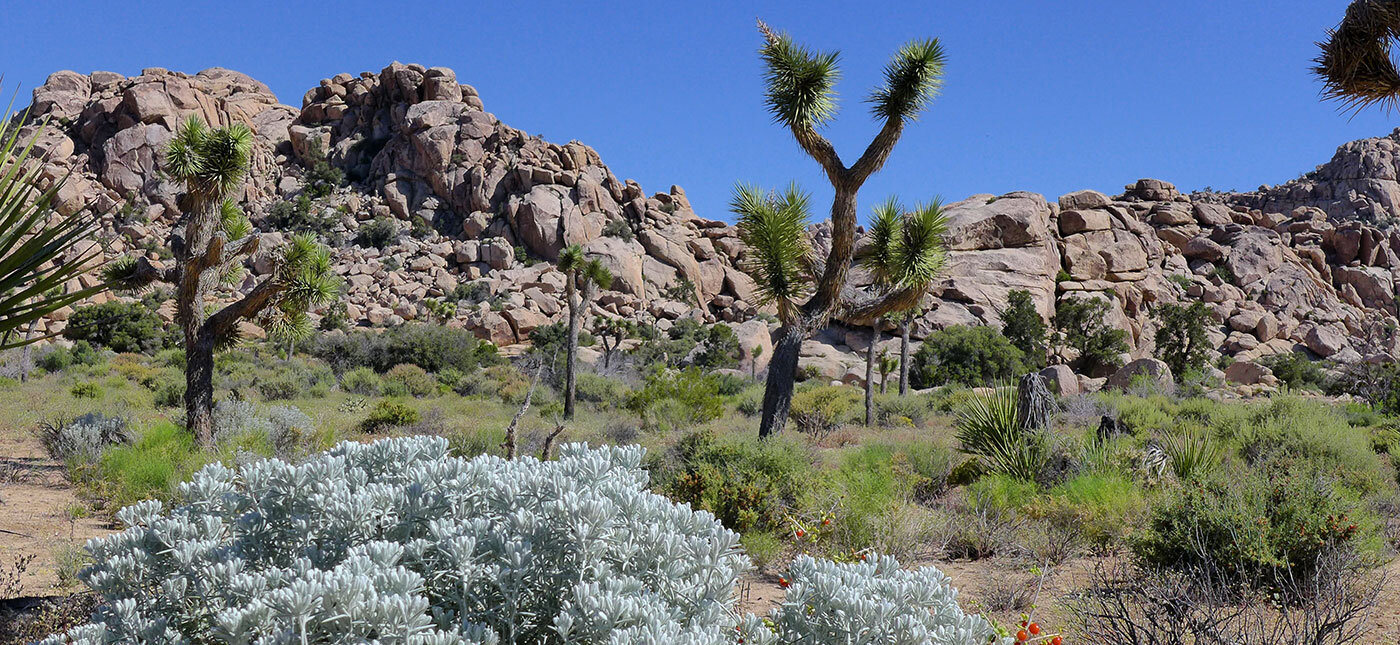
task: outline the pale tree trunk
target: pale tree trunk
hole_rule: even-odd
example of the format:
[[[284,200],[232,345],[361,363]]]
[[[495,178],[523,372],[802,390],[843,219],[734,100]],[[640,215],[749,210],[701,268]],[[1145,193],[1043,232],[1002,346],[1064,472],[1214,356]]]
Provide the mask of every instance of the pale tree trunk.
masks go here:
[[[900,355],[899,363],[900,381],[899,394],[902,396],[908,395],[909,389],[910,329],[912,316],[906,316],[901,322],[901,332]]]
[[[871,324],[870,331],[869,346],[867,350],[864,390],[865,414],[865,425],[869,427],[874,425],[874,378],[876,359],[876,346],[879,340],[880,333],[879,328],[880,321],[877,319]]]

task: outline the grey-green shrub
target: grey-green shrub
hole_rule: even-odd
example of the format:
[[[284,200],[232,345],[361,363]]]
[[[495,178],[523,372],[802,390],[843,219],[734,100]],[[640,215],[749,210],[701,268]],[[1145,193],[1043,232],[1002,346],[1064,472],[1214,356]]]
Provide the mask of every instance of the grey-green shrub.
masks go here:
[[[367,367],[358,367],[344,373],[341,377],[341,388],[347,392],[367,396],[374,396],[380,393],[382,385],[382,379],[371,369]]]
[[[411,364],[400,364],[392,368],[384,375],[381,390],[386,396],[407,396],[422,397],[427,396],[435,392],[437,388],[437,380],[421,367]]]
[[[92,412],[68,421],[46,422],[39,427],[39,439],[50,456],[65,463],[94,463],[105,450],[113,446],[131,443],[134,438],[128,419],[120,416],[110,416],[97,412]]]
[[[704,645],[802,643],[837,645],[863,634],[883,643],[948,645],[991,642],[996,635],[988,621],[962,613],[948,579],[931,567],[905,572],[893,558],[870,556],[866,562],[840,565],[804,557],[793,563],[788,597],[773,611],[767,624],[754,615],[736,617],[732,609],[739,575],[748,565],[735,534],[713,518],[650,492],[638,447],[589,449],[577,444],[562,447],[558,461],[450,458],[444,438],[409,437],[364,444],[348,442],[299,465],[264,459],[232,469],[219,464],[207,466],[179,489],[185,505],[167,511],[158,501],[140,502],[117,513],[126,531],[88,541],[94,563],[79,575],[102,599],[91,623],[42,641],[42,645],[116,643],[401,643],[408,645],[539,643]]]

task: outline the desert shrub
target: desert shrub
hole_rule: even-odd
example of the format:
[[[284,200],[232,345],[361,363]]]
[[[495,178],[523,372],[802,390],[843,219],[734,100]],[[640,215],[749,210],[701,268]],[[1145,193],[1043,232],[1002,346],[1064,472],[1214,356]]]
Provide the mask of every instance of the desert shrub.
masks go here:
[[[1019,376],[1025,369],[1022,352],[995,329],[985,326],[972,327],[956,325],[931,333],[912,357],[911,382],[915,388],[927,388],[947,384],[957,384],[978,386]]]
[[[1121,354],[1128,352],[1127,331],[1109,327],[1105,320],[1110,304],[1108,300],[1099,298],[1064,298],[1057,303],[1056,312],[1052,320],[1051,345],[1057,355],[1063,355],[1066,349],[1073,349],[1077,354],[1079,362],[1085,370],[1101,370],[1121,366]]]
[[[268,423],[268,438],[275,455],[284,457],[302,454],[307,452],[326,448],[328,436],[318,432],[312,419],[298,408],[290,406],[276,405],[268,408],[266,416]]]
[[[437,380],[422,368],[412,364],[401,364],[393,367],[383,377],[382,391],[386,396],[397,397],[405,396],[422,397],[427,396],[437,391]]]
[[[602,231],[603,236],[615,237],[629,242],[633,240],[635,236],[631,228],[625,220],[621,219],[610,219],[605,225]]]
[[[357,330],[346,333],[332,332],[317,335],[309,345],[308,352],[332,366],[339,373],[358,367],[368,367],[382,374],[399,364],[413,364],[429,372],[439,372],[450,366],[468,373],[479,366],[495,364],[498,360],[494,345],[478,340],[469,330],[423,323],[410,323],[389,328],[382,331]]]
[[[114,447],[103,453],[99,461],[97,478],[94,483],[98,491],[98,496],[108,501],[113,508],[143,500],[165,498],[175,492],[175,485],[203,463],[204,455],[194,447],[193,435],[172,423],[158,423],[144,430],[134,442]]]
[[[263,399],[270,401],[294,399],[302,395],[305,384],[296,375],[288,370],[279,370],[266,376],[258,381],[256,387]]]
[[[1181,480],[1189,480],[1205,474],[1219,464],[1222,456],[1221,449],[1215,440],[1206,433],[1188,424],[1163,437],[1162,448],[1169,460],[1169,465],[1174,475]]]
[[[739,364],[740,349],[738,340],[732,329],[725,325],[707,325],[695,320],[686,318],[679,320],[663,334],[657,333],[650,327],[639,329],[642,342],[630,352],[637,365],[678,367],[694,366],[706,369],[734,368]]]
[[[980,459],[989,472],[1000,473],[1028,482],[1036,481],[1049,460],[1050,449],[1043,432],[1021,427],[1018,415],[1017,390],[1011,387],[1001,387],[988,393],[975,395],[957,413],[956,434],[961,450]]]
[[[318,324],[317,328],[322,331],[345,331],[350,329],[352,323],[349,319],[346,305],[344,301],[337,301],[326,307]]]
[[[1047,353],[1047,326],[1035,306],[1031,294],[1025,290],[1013,289],[1008,293],[1006,310],[1001,313],[1002,333],[1012,345],[1021,350],[1025,362],[1028,368],[1037,369],[1044,366]]]
[[[103,397],[104,393],[103,389],[99,384],[88,381],[82,381],[74,384],[70,389],[70,393],[73,397],[78,398],[98,399]]]
[[[387,634],[410,634],[399,641],[412,644],[513,642],[554,643],[654,642],[702,644],[804,642],[824,645],[847,642],[858,634],[891,642],[946,645],[989,642],[996,633],[987,621],[962,614],[948,580],[931,567],[907,572],[893,558],[870,556],[862,563],[839,565],[802,557],[789,570],[792,594],[765,621],[748,614],[735,623],[731,603],[739,575],[748,563],[738,548],[739,537],[709,516],[645,491],[640,449],[564,447],[557,461],[448,458],[443,439],[401,438],[366,445],[346,443],[299,466],[264,460],[233,470],[217,464],[201,471],[181,491],[188,504],[167,512],[158,502],[144,502],[119,513],[128,532],[90,542],[95,564],[80,575],[104,600],[93,621],[43,644],[125,642],[156,630],[173,639],[197,641],[212,630],[228,641],[242,641],[258,634],[301,634],[310,642],[369,642]],[[548,504],[539,502],[566,488],[571,494]],[[267,602],[281,602],[296,612],[268,610]],[[393,519],[371,522],[356,519],[369,516]],[[241,522],[251,512],[264,521]]]
[[[796,443],[779,439],[756,443],[750,441],[717,437],[712,431],[697,431],[685,436],[666,452],[651,460],[650,465],[655,474],[656,489],[670,498],[712,513],[728,528],[743,532],[772,532],[784,529],[786,515],[796,504],[811,480],[812,468],[809,458]]]
[[[1304,578],[1312,573],[1320,555],[1329,550],[1357,548],[1366,538],[1370,520],[1352,495],[1315,471],[1297,470],[1275,466],[1241,472],[1216,472],[1172,488],[1152,508],[1144,530],[1133,543],[1133,552],[1144,562],[1152,566],[1184,570],[1211,562],[1221,563],[1229,573],[1250,581],[1265,581],[1290,576]]]
[[[1331,396],[1349,395],[1358,398],[1381,411],[1393,415],[1400,414],[1400,363],[1392,362],[1376,363],[1361,363],[1345,366],[1325,384],[1324,391]]]
[[[362,422],[361,427],[365,432],[377,432],[396,427],[406,426],[418,422],[421,418],[420,413],[414,408],[400,401],[392,399],[379,401],[372,409],[366,419]]]
[[[705,373],[697,368],[692,367],[681,370],[670,370],[657,372],[647,377],[646,382],[627,399],[626,407],[640,417],[645,425],[655,428],[668,429],[691,427],[716,419],[724,413],[724,406],[719,394],[719,382],[714,375]]]
[[[220,400],[215,404],[212,414],[213,435],[217,444],[224,444],[230,442],[243,435],[256,434],[267,435],[271,427],[266,417],[259,413],[255,404],[250,401],[229,398]]]
[[[1121,542],[1139,523],[1147,502],[1144,490],[1126,476],[1114,473],[1084,473],[1067,480],[1047,491],[1044,496],[1031,503],[1028,515],[1047,518],[1062,529],[1074,531],[1095,545],[1106,548]]]
[[[915,501],[923,503],[931,502],[943,496],[947,491],[954,464],[954,456],[951,450],[940,444],[923,441],[912,441],[901,444],[893,457],[893,462],[896,469],[906,472],[912,484],[912,496]]]
[[[68,420],[61,420],[42,423],[39,428],[39,438],[47,453],[56,460],[71,465],[93,463],[109,448],[131,442],[133,438],[129,420],[121,416],[108,416],[98,412],[93,412]]]
[[[266,218],[267,223],[277,230],[292,232],[308,232],[323,236],[329,233],[338,222],[333,211],[329,211],[319,204],[312,201],[313,196],[303,193],[294,199],[279,201],[271,207]]]
[[[99,304],[80,306],[71,314],[63,333],[65,338],[75,341],[85,341],[96,347],[104,347],[120,353],[150,353],[173,342],[171,336],[165,332],[162,321],[153,310],[139,303],[114,301]]]
[[[845,424],[853,421],[861,401],[859,391],[853,388],[838,386],[818,386],[802,389],[793,396],[790,411],[790,418],[799,431],[817,438],[823,437]]]
[[[706,370],[733,368],[738,366],[742,354],[738,338],[733,329],[726,325],[716,324],[707,326],[699,334],[698,346],[690,360],[691,364]]]
[[[1211,342],[1206,333],[1207,323],[1210,319],[1210,311],[1203,302],[1196,301],[1189,306],[1166,303],[1159,306],[1152,313],[1158,325],[1154,338],[1156,356],[1171,368],[1173,374],[1182,375],[1192,372],[1201,372],[1207,367]]]
[[[893,394],[876,394],[875,399],[875,408],[877,421],[882,425],[889,426],[909,425],[920,426],[927,419],[930,411],[926,399],[916,396],[901,396]]]
[[[53,344],[48,345],[36,352],[35,365],[47,372],[59,372],[75,365],[91,366],[100,363],[102,359],[102,354],[86,341],[80,340],[73,343],[71,347],[67,347]]]
[[[157,407],[183,407],[186,390],[186,384],[184,378],[174,377],[164,377],[149,384],[153,395],[153,404]]]
[[[742,394],[737,400],[735,406],[737,411],[742,414],[749,417],[757,416],[761,412],[763,393],[750,391]]]
[[[308,169],[305,174],[305,193],[312,198],[321,198],[329,195],[344,182],[345,178],[343,171],[329,162],[319,139],[312,138],[308,143],[307,154]]]
[[[978,503],[1004,513],[1018,513],[1026,506],[1032,503],[1040,492],[1040,488],[1035,483],[998,473],[992,473],[979,478],[968,486],[967,496]]]
[[[1261,363],[1270,369],[1276,377],[1291,389],[1305,389],[1320,388],[1326,383],[1326,376],[1316,363],[1300,352],[1286,352],[1264,358]]]
[[[577,375],[576,382],[578,400],[586,402],[615,404],[625,400],[628,394],[627,387],[621,382],[615,379],[596,374],[584,372]]]
[[[368,367],[358,367],[347,371],[341,375],[341,388],[347,392],[367,396],[375,396],[379,394],[382,384],[381,377]]]
[[[378,217],[360,226],[356,240],[358,245],[382,250],[398,240],[400,233],[397,225],[392,218],[385,217]]]
[[[835,508],[831,522],[832,539],[840,546],[855,550],[867,548],[875,544],[888,525],[888,517],[902,510],[903,503],[912,498],[917,480],[910,469],[897,466],[895,457],[897,453],[896,447],[888,444],[862,445],[844,454],[834,473],[822,475],[823,484],[817,505],[821,508]]]

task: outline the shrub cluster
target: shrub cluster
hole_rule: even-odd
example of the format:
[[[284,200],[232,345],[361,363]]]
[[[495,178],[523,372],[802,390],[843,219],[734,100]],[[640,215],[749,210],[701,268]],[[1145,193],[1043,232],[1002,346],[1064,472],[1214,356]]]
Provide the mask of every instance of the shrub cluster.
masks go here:
[[[94,346],[107,348],[117,352],[151,353],[173,343],[173,338],[165,331],[163,323],[154,311],[140,303],[111,300],[103,303],[78,307],[70,317],[63,333],[65,338],[75,341],[85,341]]]
[[[985,326],[974,327],[955,325],[929,334],[914,356],[910,372],[913,386],[920,389],[949,384],[977,386],[1008,380],[1026,372],[1023,353],[996,329]]]
[[[468,330],[423,323],[408,323],[380,331],[358,330],[347,333],[319,333],[307,347],[311,354],[327,362],[339,373],[358,367],[367,367],[383,374],[399,364],[411,364],[435,373],[450,367],[466,372],[482,365],[490,365],[497,361],[495,348],[491,343],[481,341]]]

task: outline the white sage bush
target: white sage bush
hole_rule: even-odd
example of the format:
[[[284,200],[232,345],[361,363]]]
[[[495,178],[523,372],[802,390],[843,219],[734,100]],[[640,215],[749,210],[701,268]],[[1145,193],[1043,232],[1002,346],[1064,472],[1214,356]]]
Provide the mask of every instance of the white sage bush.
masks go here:
[[[43,645],[114,643],[359,644],[595,644],[846,643],[850,642],[980,644],[992,638],[987,622],[961,614],[946,579],[933,570],[902,572],[891,558],[854,566],[799,559],[788,598],[767,623],[751,615],[740,617],[734,611],[737,577],[748,565],[737,536],[707,514],[649,492],[640,447],[593,448],[577,444],[562,447],[558,461],[451,458],[444,438],[405,437],[360,444],[347,442],[297,465],[265,459],[234,468],[207,466],[181,487],[182,506],[166,511],[158,501],[141,502],[117,514],[128,529],[87,543],[95,562],[79,575],[103,600],[90,623],[43,641]]]
[[[96,411],[71,419],[42,423],[39,428],[39,438],[46,450],[54,459],[68,463],[79,463],[84,464],[96,462],[106,450],[114,446],[130,443],[134,437],[129,421],[125,416],[117,415],[109,416]]]

